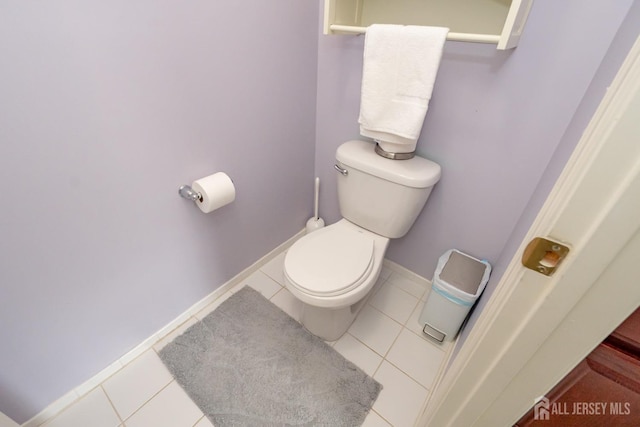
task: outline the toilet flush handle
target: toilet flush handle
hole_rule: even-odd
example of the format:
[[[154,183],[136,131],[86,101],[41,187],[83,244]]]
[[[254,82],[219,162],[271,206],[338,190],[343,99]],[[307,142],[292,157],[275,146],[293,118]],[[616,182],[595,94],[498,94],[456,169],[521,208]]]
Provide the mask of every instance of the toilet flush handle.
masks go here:
[[[344,176],[347,176],[348,174],[348,170],[340,167],[339,165],[335,164],[334,165],[334,169],[335,169],[339,172]]]

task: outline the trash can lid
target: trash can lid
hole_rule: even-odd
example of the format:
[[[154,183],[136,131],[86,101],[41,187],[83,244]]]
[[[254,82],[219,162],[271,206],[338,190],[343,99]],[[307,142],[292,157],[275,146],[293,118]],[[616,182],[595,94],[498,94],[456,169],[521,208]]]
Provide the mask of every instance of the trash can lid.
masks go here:
[[[476,294],[483,278],[487,265],[454,250],[452,251],[448,260],[444,266],[439,276],[444,281],[460,290],[472,295]]]

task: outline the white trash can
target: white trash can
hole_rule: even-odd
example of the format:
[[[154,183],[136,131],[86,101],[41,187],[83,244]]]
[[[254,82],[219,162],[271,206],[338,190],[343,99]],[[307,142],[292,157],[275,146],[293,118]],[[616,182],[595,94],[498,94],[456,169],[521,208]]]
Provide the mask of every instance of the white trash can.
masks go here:
[[[433,339],[440,342],[453,340],[459,331],[470,310],[483,291],[488,281],[491,270],[490,264],[486,261],[474,258],[455,249],[450,249],[439,258],[433,279],[431,291],[424,306],[419,320],[423,327],[423,332]]]

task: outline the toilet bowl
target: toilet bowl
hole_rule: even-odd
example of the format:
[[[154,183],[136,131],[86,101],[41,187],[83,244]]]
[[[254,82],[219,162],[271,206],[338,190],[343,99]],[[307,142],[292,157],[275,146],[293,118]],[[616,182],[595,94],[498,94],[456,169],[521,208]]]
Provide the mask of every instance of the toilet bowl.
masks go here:
[[[332,341],[338,339],[347,329],[366,301],[379,276],[389,239],[362,228],[343,219],[333,224],[302,237],[287,252],[284,264],[284,275],[286,288],[303,303],[301,322],[310,332],[326,340]]]
[[[418,156],[404,160],[395,160],[379,156],[370,142],[354,140],[343,144],[337,149],[335,169],[339,174],[337,178],[338,198],[342,220],[306,235],[293,244],[286,254],[284,264],[285,287],[302,303],[301,323],[312,333],[328,341],[335,341],[347,330],[366,301],[375,291],[389,239],[402,237],[409,231],[422,209],[434,186],[440,178],[441,168],[436,163]]]

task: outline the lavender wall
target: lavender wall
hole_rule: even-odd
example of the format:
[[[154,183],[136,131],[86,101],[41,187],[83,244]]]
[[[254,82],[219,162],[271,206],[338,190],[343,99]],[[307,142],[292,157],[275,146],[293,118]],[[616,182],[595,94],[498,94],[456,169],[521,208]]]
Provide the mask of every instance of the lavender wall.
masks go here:
[[[599,2],[538,0],[534,4],[520,45],[513,51],[496,51],[495,46],[447,41],[429,110],[417,149],[419,154],[440,163],[443,168],[443,177],[436,186],[424,210],[407,236],[390,243],[388,258],[426,277],[432,277],[438,257],[449,248],[457,248],[495,263],[533,193],[606,52],[632,1]],[[333,165],[335,149],[344,141],[360,137],[357,123],[364,37],[343,36],[319,38],[319,70],[315,168],[323,183],[321,198],[321,214],[328,223],[339,219]]]
[[[318,8],[314,2],[296,0],[211,2],[153,0],[108,2],[63,0],[55,2],[4,2],[0,16],[0,182],[2,201],[0,224],[0,410],[21,423],[114,361],[210,292],[301,229],[310,213],[313,186]],[[176,194],[178,186],[223,169],[234,179],[238,196],[234,203],[206,216]]]
[[[456,348],[456,353],[465,341],[471,329],[494,291],[499,279],[503,274],[520,245],[560,174],[605,94],[605,93],[634,43],[640,35],[640,2],[635,1],[629,10],[627,15],[611,44],[600,66],[567,129],[559,143],[528,203],[505,245],[504,249],[494,265],[493,277],[470,317],[466,327],[462,332]]]

